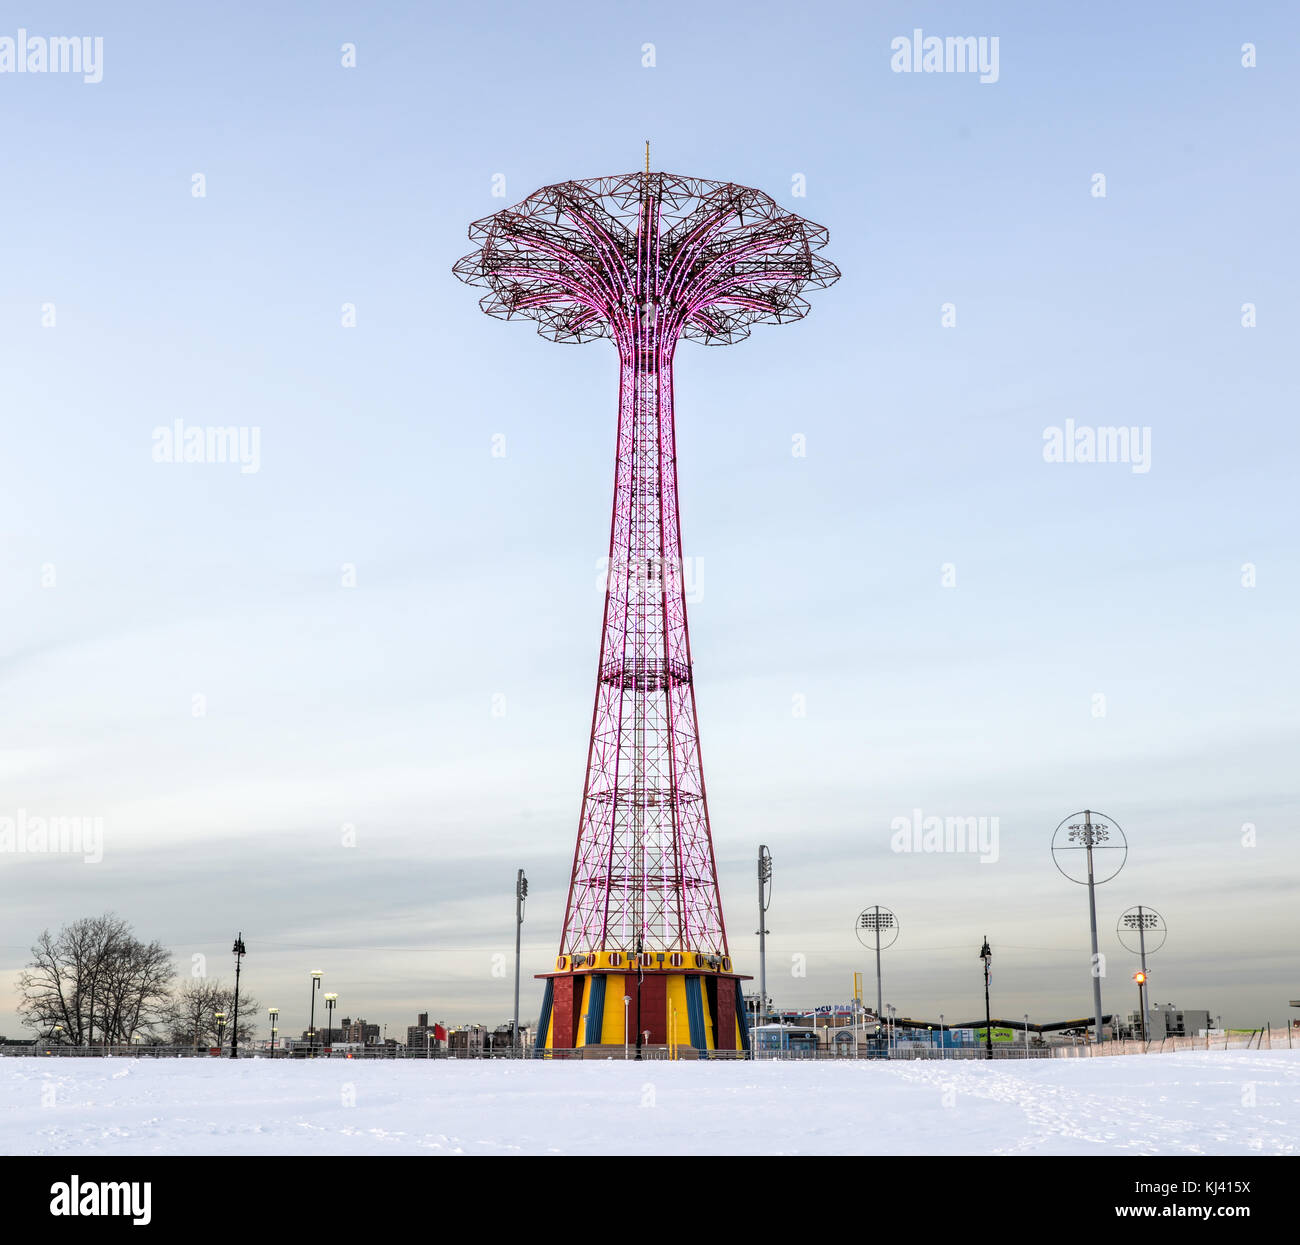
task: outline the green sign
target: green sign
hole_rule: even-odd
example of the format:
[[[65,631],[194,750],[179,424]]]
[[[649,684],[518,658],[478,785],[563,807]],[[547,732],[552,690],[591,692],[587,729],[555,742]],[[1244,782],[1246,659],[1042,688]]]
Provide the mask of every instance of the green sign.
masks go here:
[[[1002,1043],[1015,1043],[1021,1036],[1017,1031],[1007,1028],[994,1028],[992,1032],[992,1040],[993,1044]],[[977,1042],[981,1044],[986,1042],[987,1029],[980,1028],[975,1031]]]

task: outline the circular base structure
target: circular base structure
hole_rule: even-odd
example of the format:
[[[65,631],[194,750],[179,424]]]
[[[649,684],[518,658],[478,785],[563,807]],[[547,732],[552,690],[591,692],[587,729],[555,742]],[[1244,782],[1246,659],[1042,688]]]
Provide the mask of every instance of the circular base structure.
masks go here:
[[[749,1038],[741,982],[750,979],[730,971],[730,961],[695,953],[656,953],[639,957],[657,966],[641,967],[637,956],[615,951],[558,957],[556,972],[538,975],[546,984],[536,1043],[537,1052],[594,1053],[596,1048],[636,1048],[639,1034],[643,1046],[665,1046],[678,1053],[688,1050],[705,1059],[712,1052],[748,1052]],[[669,965],[669,958],[682,957],[681,967]],[[710,958],[718,963],[717,969],[708,967]]]

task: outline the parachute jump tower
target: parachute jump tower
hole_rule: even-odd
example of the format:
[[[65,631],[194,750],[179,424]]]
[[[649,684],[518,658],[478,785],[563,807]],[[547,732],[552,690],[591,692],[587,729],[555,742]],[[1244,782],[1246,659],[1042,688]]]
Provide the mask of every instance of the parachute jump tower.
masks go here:
[[[740,981],[730,957],[719,894],[700,752],[684,582],[674,432],[672,364],[679,339],[723,346],[745,338],[754,323],[787,323],[808,313],[803,291],[833,284],[840,271],[818,253],[828,239],[825,229],[786,211],[758,189],[649,171],[648,146],[645,172],[547,185],[517,205],[472,223],[468,234],[478,248],[455,264],[456,277],[487,290],[479,305],[491,317],[535,319],[540,335],[560,343],[611,338],[621,360],[615,479],[603,621],[587,767],[565,919],[554,971],[548,974],[536,1045],[556,1052],[580,1047],[670,1044],[706,1052],[749,1049]]]

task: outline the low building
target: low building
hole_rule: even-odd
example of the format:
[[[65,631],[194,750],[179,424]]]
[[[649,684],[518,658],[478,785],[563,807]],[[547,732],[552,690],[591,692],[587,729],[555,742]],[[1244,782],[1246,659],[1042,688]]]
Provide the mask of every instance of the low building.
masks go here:
[[[329,1028],[319,1025],[314,1031],[314,1039],[311,1030],[303,1030],[297,1042],[307,1046],[313,1039],[317,1046],[327,1046],[344,1040],[342,1028]]]
[[[452,1053],[469,1057],[476,1057],[484,1054],[487,1046],[487,1031],[485,1025],[474,1024],[450,1030],[447,1042],[448,1050]]]
[[[1211,1013],[1207,1010],[1182,1010],[1171,1004],[1156,1004],[1147,1010],[1147,1039],[1154,1040],[1175,1037],[1192,1037],[1204,1035],[1211,1027]],[[1129,1017],[1129,1027],[1135,1036],[1141,1036],[1141,1018],[1135,1010]]]

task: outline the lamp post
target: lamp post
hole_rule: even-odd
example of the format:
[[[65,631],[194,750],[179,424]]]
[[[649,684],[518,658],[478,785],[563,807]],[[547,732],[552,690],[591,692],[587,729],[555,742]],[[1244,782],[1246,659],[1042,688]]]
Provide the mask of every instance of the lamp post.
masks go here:
[[[237,1058],[239,1033],[238,1027],[240,988],[240,973],[242,957],[246,954],[246,950],[241,931],[234,942],[231,952],[235,955],[236,963],[234,1007],[234,1013],[232,1027],[232,1044],[231,1059]]]
[[[217,1037],[217,1049],[219,1055],[223,1042],[224,1031],[226,1016],[225,1011],[217,1011],[215,1014],[218,1028]]]
[[[939,1013],[940,1025],[940,1050],[941,1058],[946,1058],[945,1034],[945,1022],[944,1013]]]
[[[986,1058],[993,1059],[991,1025],[991,1014],[989,988],[991,957],[991,951],[986,935],[979,955],[983,962],[984,974],[984,984],[986,1003]]]
[[[767,845],[760,845],[757,864],[759,924],[760,990],[758,1017],[758,1025],[766,1024],[766,960],[765,941],[767,932],[765,916],[770,904],[772,877],[772,858]]]
[[[524,904],[528,891],[528,882],[524,871],[521,867],[517,872],[516,887],[516,941],[513,1023],[512,1032],[512,1057],[522,1056],[522,1050],[519,1040],[520,955],[521,951],[521,933],[524,916]]]
[[[322,970],[312,970],[311,975],[311,1004],[308,1037],[308,1049],[309,1057],[315,1058],[315,1041],[314,1014],[315,996],[321,985]]]
[[[629,1052],[630,1036],[629,1032],[631,996],[625,994],[623,998],[625,1014],[624,1032],[625,1038],[624,1042],[625,1050],[625,1061],[627,1060]]]
[[[279,1012],[278,1008],[272,1007],[267,1010],[270,1019],[271,1035],[271,1057],[275,1058],[276,1040],[278,1031],[277,1026]]]
[[[324,1000],[327,1011],[327,1032],[325,1045],[327,1049],[332,1049],[333,1034],[332,1023],[332,1019],[333,1011],[336,1005],[338,997],[337,993],[325,993]]]
[[[638,936],[636,945],[637,963],[638,968],[636,998],[638,1006],[638,1030],[635,1060],[642,1061],[643,1036],[644,1044],[648,1044],[649,1031],[641,1031],[640,1026],[643,1014],[642,1009],[642,985],[644,978],[644,966],[643,943],[642,937]]]
[[[1029,1014],[1024,1014],[1024,1047],[1027,1056],[1029,1049]]]
[[[1141,1039],[1145,1044],[1147,1036],[1147,1032],[1145,1008],[1145,990],[1147,979],[1146,973],[1140,970],[1133,974],[1133,979],[1138,987],[1139,1013],[1141,1025]]]

